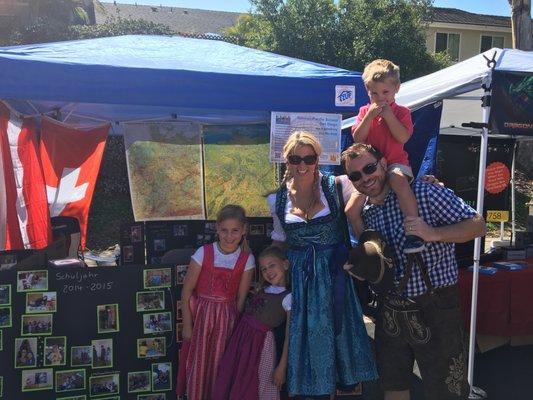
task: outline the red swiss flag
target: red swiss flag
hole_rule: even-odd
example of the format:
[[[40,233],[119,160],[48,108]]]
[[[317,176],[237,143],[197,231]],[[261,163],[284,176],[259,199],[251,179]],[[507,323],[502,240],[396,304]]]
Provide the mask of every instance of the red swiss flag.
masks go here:
[[[75,128],[43,116],[42,122],[40,151],[46,186],[51,217],[60,216],[74,217],[79,221],[81,237],[81,246],[85,249],[88,216],[93,193],[110,125],[87,128]]]

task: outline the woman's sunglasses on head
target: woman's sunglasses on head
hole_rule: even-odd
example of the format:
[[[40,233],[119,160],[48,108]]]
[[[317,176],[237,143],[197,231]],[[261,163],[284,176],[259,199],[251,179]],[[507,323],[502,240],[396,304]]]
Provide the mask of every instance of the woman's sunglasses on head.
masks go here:
[[[377,167],[379,160],[375,161],[377,162],[367,164],[362,168],[362,172],[358,171],[351,172],[348,176],[349,180],[353,182],[357,182],[358,181],[362,178],[363,174],[366,175],[370,175],[374,173],[377,169]]]
[[[302,161],[307,165],[312,165],[316,163],[318,158],[317,155],[308,155],[303,157],[296,155],[289,155],[288,158],[288,162],[293,165],[299,165]]]

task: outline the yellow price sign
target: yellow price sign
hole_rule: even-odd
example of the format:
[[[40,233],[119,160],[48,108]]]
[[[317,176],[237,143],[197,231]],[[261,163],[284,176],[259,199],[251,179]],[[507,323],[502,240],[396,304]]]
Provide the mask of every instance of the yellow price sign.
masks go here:
[[[499,210],[487,210],[487,216],[486,221],[489,222],[505,222],[509,221],[509,211]]]

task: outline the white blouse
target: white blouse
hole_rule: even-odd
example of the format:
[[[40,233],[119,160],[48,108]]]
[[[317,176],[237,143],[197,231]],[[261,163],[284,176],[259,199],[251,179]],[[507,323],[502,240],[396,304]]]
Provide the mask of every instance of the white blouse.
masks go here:
[[[234,269],[236,263],[241,251],[240,247],[234,252],[229,254],[225,254],[221,253],[216,242],[213,246],[214,250],[214,266],[219,267],[230,269]],[[202,266],[204,254],[204,246],[202,246],[196,250],[196,252],[190,257],[200,266]],[[244,271],[247,271],[255,267],[255,260],[253,254],[250,254],[248,258],[245,266]]]
[[[276,193],[268,195],[267,200],[273,219],[273,230],[271,236],[272,240],[281,241],[286,241],[286,236],[276,212]],[[344,202],[347,203],[351,195],[355,190],[351,182],[346,175],[341,175],[339,178],[341,183]],[[307,222],[304,218],[290,213],[292,206],[292,202],[289,196],[287,199],[285,210],[285,222],[289,224],[292,223]],[[320,186],[320,200],[325,207],[313,216],[312,219],[318,218],[330,214],[330,209],[321,185]],[[287,186],[289,187],[290,182],[287,182]]]

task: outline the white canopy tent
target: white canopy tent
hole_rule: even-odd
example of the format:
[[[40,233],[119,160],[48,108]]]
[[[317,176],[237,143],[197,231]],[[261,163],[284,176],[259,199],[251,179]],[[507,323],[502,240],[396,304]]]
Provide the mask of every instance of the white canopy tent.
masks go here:
[[[533,73],[533,52],[528,52],[517,50],[494,48],[474,57],[429,75],[403,83],[396,99],[398,103],[407,106],[413,111],[434,102],[455,97],[476,90],[479,95],[482,88],[484,96],[490,96],[490,89],[493,70]],[[472,306],[471,310],[468,373],[468,380],[472,386],[473,382],[474,360],[479,268],[479,264],[481,249],[481,238],[476,238],[474,248],[474,272],[472,290]],[[490,102],[483,102],[481,120],[482,124],[480,157],[477,202],[477,210],[479,214],[483,214],[486,157],[488,140],[488,126],[490,110]],[[471,397],[475,399],[475,393],[471,393]]]

